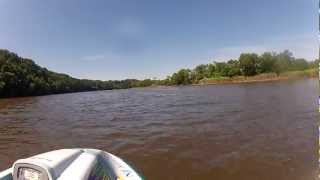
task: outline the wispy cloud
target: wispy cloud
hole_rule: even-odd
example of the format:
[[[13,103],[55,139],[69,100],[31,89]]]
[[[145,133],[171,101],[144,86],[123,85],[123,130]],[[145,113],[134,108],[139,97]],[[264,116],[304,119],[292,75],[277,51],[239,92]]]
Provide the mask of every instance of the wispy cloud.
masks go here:
[[[121,59],[121,56],[112,52],[103,52],[105,53],[94,54],[86,56],[85,55],[82,59],[85,61],[113,61]]]
[[[252,52],[260,54],[267,51],[272,51],[277,52],[282,51],[287,49],[293,52],[294,56],[298,58],[305,58],[309,60],[313,60],[317,58],[318,54],[318,46],[317,35],[300,35],[302,36],[283,37],[279,37],[267,40],[258,44],[254,44],[241,46],[239,45],[220,48],[214,51],[212,58],[216,60],[225,60],[238,58],[241,53]]]

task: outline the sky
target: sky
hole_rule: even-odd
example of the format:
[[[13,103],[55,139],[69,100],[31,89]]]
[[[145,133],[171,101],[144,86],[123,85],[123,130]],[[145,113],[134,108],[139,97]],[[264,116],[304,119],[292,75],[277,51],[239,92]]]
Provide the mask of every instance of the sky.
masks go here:
[[[48,1],[38,0],[0,0],[0,49],[7,49],[23,57],[31,58],[38,64],[56,72],[65,73],[78,78],[109,80],[132,78],[140,79],[149,78],[163,78],[182,68],[192,68],[199,64],[217,61],[223,61],[239,57],[240,53],[250,52],[261,53],[265,51],[274,51],[278,52],[287,49],[294,53],[295,57],[313,60],[318,56],[318,24],[318,1],[314,0],[158,0],[52,0]]]

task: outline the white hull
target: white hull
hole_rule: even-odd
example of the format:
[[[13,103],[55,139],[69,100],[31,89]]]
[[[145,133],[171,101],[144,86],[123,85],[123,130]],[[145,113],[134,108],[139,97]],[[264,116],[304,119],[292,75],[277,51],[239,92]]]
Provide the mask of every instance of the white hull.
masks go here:
[[[101,179],[114,180],[143,180],[129,165],[119,158],[109,153],[100,150],[92,149],[62,149],[41,154],[25,159],[21,159],[15,162],[11,169],[0,172],[0,180],[19,180],[23,177],[32,180],[97,180]]]

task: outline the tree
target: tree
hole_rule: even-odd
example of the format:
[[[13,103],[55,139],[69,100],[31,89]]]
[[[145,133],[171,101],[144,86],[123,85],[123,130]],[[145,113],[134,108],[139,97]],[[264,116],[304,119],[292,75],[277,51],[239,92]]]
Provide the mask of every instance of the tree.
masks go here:
[[[208,69],[207,67],[208,73],[208,77],[210,78],[215,77],[216,72],[216,68],[215,65],[210,63],[209,65],[208,63]]]
[[[259,62],[258,66],[260,74],[261,73],[265,73],[274,72],[275,69],[276,57],[275,53],[267,52],[263,53],[259,58]]]
[[[199,81],[202,79],[207,78],[209,73],[208,72],[208,66],[203,64],[196,66],[196,68],[194,69],[196,81],[198,82]]]
[[[305,59],[301,58],[299,59],[294,59],[292,62],[292,68],[290,69],[295,70],[304,70],[309,68],[309,64]]]
[[[76,92],[85,91],[126,88],[137,87],[135,86],[142,87],[149,86],[157,82],[157,80],[153,80],[147,79],[141,81],[134,79],[129,79],[118,81],[101,81],[82,79],[77,79],[69,76],[65,74],[57,73],[50,71],[45,68],[38,66],[33,60],[21,57],[9,51],[0,49],[0,97],[24,96],[35,95],[40,95],[56,93]]]
[[[275,65],[275,71],[278,75],[279,74],[282,72],[289,71],[291,68],[292,63],[293,59],[294,59],[292,53],[288,50],[286,50],[282,52],[277,55],[277,59]]]
[[[227,64],[229,68],[229,70],[227,74],[228,77],[232,77],[234,76],[241,75],[240,65],[239,61],[235,60],[232,60],[232,59],[228,61]]]
[[[190,77],[191,71],[188,69],[182,69],[180,70],[176,73],[173,74],[171,78],[172,84],[177,85],[184,85],[191,84],[191,75]]]
[[[214,62],[216,71],[218,73],[221,75],[225,73],[226,71],[225,70],[227,67],[227,63],[223,62]]]
[[[252,76],[261,73],[265,73],[274,72],[278,75],[283,72],[287,71],[304,70],[310,68],[318,68],[319,59],[309,63],[306,59],[295,59],[290,51],[286,50],[278,54],[269,52],[266,52],[259,56],[253,53],[240,54],[239,60],[230,60],[226,62],[215,62],[211,64],[202,64],[196,67],[192,70],[186,69],[182,69],[163,80],[151,79],[140,80],[134,79],[117,80],[113,81],[106,81],[82,79],[73,78],[68,75],[54,72],[38,65],[31,59],[19,57],[18,55],[7,50],[0,50],[0,97],[24,96],[37,95],[42,95],[56,93],[76,92],[85,91],[104,90],[130,88],[135,87],[143,87],[155,85],[185,85],[193,83],[197,83],[204,78],[227,77],[240,76],[238,75]]]
[[[257,69],[258,55],[254,53],[245,53],[241,54],[239,59],[241,71],[242,71],[243,75],[248,76],[252,76],[257,74]]]

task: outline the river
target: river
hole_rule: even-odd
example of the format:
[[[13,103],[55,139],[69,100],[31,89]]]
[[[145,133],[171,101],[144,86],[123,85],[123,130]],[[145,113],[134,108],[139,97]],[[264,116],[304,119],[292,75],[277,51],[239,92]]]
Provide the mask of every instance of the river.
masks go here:
[[[20,98],[0,99],[0,168],[4,169],[10,166],[16,159],[59,148],[86,147],[101,149],[118,155],[135,167],[137,171],[149,180],[186,180],[190,179],[213,180],[310,180],[314,178],[317,166],[317,121],[318,117],[317,108],[318,85],[316,80],[310,79],[290,82],[278,82],[246,84],[152,88],[89,92]]]

